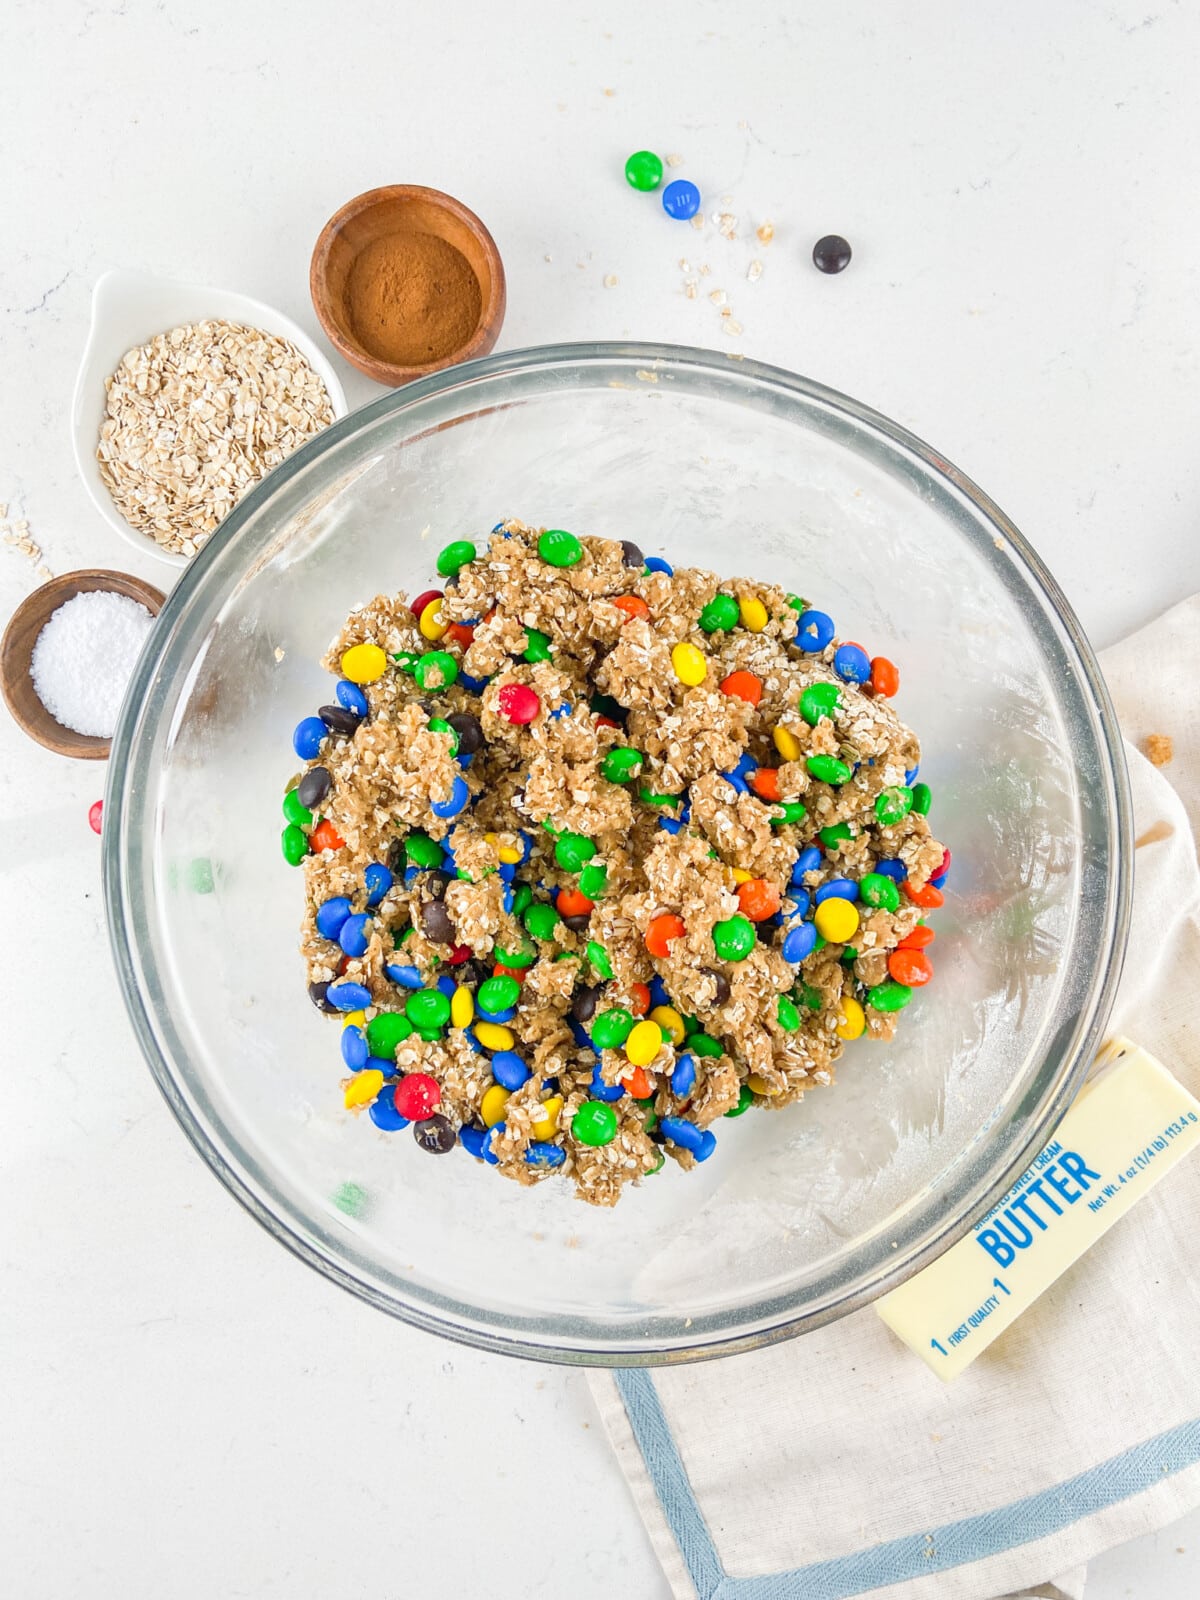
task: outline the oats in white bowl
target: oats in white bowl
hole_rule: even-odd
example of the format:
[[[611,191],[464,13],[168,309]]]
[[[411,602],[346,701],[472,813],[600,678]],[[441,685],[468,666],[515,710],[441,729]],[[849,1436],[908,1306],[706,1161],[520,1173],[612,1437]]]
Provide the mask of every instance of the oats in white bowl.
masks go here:
[[[248,490],[301,444],[334,421],[333,405],[323,382],[296,347],[283,338],[241,324],[209,320],[170,329],[127,353],[106,383],[107,403],[96,454],[102,479],[127,522],[171,552],[192,557]]]

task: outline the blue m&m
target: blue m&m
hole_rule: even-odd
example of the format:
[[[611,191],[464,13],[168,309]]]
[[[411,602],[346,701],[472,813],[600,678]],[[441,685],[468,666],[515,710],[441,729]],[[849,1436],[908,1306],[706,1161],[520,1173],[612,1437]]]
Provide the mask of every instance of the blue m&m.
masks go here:
[[[822,852],[818,846],[808,846],[801,850],[792,868],[791,883],[798,887],[803,885],[804,875],[820,868],[822,861]]]
[[[871,672],[870,659],[865,651],[858,645],[848,643],[840,646],[835,653],[833,661],[834,670],[843,681],[855,683],[864,683],[870,680]]]
[[[333,941],[337,940],[343,925],[351,913],[351,903],[348,897],[338,896],[326,900],[318,909],[316,915],[316,928],[323,938]]]
[[[813,923],[803,921],[790,928],[785,935],[781,948],[781,952],[785,960],[792,965],[798,965],[812,953],[816,943],[817,931]]]
[[[470,797],[470,792],[465,780],[457,773],[454,778],[450,795],[445,801],[431,801],[431,809],[434,815],[442,819],[451,819],[457,816],[465,809]]]
[[[368,716],[369,708],[367,697],[361,688],[348,680],[344,679],[337,683],[335,693],[338,704],[361,718]]]
[[[365,954],[369,946],[371,919],[366,912],[349,916],[342,923],[338,936],[338,941],[344,953],[352,958],[359,958]]]
[[[295,728],[292,741],[295,754],[302,760],[312,760],[317,757],[327,733],[326,725],[319,716],[311,716],[303,719]]]
[[[815,903],[819,905],[825,900],[832,897],[842,898],[853,902],[859,899],[860,890],[857,881],[844,878],[836,878],[829,881],[817,888],[815,892]]]
[[[367,906],[371,908],[379,904],[393,886],[394,878],[388,867],[378,862],[369,863],[364,872],[364,879],[367,890]]]
[[[673,180],[662,192],[662,206],[669,216],[676,220],[688,220],[697,214],[701,201],[700,191],[695,184],[685,179]]]
[[[810,609],[803,612],[799,619],[795,638],[798,646],[803,650],[810,653],[817,653],[823,650],[832,642],[835,632],[834,622],[827,614],[818,610]]]

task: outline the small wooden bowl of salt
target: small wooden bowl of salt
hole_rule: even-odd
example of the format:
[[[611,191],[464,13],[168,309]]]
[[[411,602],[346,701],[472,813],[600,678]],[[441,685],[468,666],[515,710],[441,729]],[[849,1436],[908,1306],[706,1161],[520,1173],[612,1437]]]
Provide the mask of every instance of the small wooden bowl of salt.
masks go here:
[[[58,754],[79,759],[108,759],[119,707],[139,652],[165,599],[151,584],[120,572],[88,568],[54,578],[28,596],[11,617],[0,643],[0,689],[13,719],[34,740]]]

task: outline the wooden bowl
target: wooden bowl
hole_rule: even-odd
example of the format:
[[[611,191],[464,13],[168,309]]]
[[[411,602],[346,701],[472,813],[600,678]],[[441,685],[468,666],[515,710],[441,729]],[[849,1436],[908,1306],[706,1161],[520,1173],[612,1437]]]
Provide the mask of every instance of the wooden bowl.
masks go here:
[[[500,255],[491,234],[476,215],[455,198],[435,189],[413,185],[391,185],[365,192],[343,206],[324,227],[316,243],[310,266],[310,291],[316,315],[331,343],[349,363],[374,381],[396,388],[428,373],[489,353],[499,337],[506,307],[506,282]],[[351,323],[345,290],[357,255],[379,238],[399,230],[435,234],[461,252],[478,281],[481,294],[480,316],[472,335],[457,349],[426,365],[400,366],[378,358],[362,345]]]
[[[61,755],[83,759],[108,759],[111,739],[79,734],[58,723],[38,698],[30,673],[32,654],[41,630],[58,608],[79,593],[106,590],[133,598],[156,616],[164,603],[164,595],[150,584],[123,573],[101,569],[75,571],[50,580],[27,597],[12,615],[0,642],[0,691],[11,714],[22,730],[41,745]]]

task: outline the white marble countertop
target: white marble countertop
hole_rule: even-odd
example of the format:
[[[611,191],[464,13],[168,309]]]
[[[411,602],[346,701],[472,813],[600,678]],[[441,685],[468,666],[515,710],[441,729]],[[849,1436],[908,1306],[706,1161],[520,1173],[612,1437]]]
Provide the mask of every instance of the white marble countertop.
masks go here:
[[[53,570],[109,564],[167,583],[174,570],[131,550],[98,519],[73,471],[66,423],[93,281],[109,265],[132,265],[257,294],[317,331],[307,296],[308,253],[324,220],[344,199],[379,182],[421,181],[459,194],[494,230],[511,292],[503,346],[622,335],[740,349],[846,389],[927,437],[990,491],[1038,547],[1101,646],[1200,586],[1196,417],[1200,159],[1194,80],[1200,23],[1193,9],[1138,0],[1061,4],[770,7],[758,24],[717,3],[401,7],[355,0],[326,4],[8,2],[4,23],[2,212],[7,246],[0,274],[0,501],[28,521]],[[192,1155],[137,1056],[109,966],[89,809],[104,774],[37,749],[0,718],[3,964],[10,990],[0,1101],[0,1546],[15,1596],[159,1596],[488,1595],[663,1596],[667,1590],[577,1375],[460,1350],[390,1322],[302,1267],[252,1224]],[[1088,1600],[1179,1600],[1200,1590],[1200,1516],[1094,1563]],[[737,218],[737,242],[671,222],[620,178],[625,154],[646,145],[685,157],[679,171]],[[816,236],[845,233],[856,256],[841,278],[822,278],[807,259]],[[0,547],[0,609],[6,616],[36,581],[24,558]],[[709,290],[724,289],[743,334],[725,337]],[[346,369],[352,405],[379,391]],[[753,247],[753,226],[772,219],[770,249]],[[681,257],[702,288],[689,300]]]

